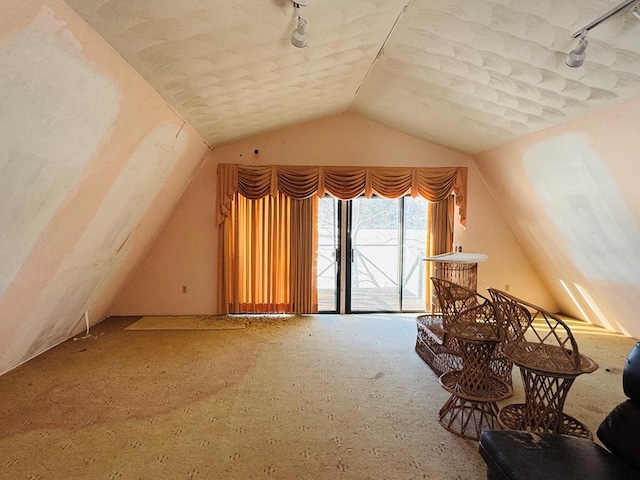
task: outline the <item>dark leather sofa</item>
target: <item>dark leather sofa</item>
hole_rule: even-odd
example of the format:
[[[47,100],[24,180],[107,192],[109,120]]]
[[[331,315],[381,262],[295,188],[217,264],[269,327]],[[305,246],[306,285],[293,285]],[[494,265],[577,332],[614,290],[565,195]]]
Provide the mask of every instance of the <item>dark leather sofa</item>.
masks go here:
[[[479,443],[479,451],[487,466],[487,480],[640,480],[640,341],[632,350],[627,358],[623,372],[623,390],[628,399],[614,408],[599,426],[597,435],[606,449],[592,441],[580,438],[550,433],[535,433],[511,430],[485,430],[482,434]]]

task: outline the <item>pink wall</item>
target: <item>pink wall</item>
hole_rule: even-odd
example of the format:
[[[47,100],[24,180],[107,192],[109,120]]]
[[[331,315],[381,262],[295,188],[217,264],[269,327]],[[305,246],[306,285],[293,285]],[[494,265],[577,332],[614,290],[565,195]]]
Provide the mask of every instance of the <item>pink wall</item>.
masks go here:
[[[216,165],[212,162],[207,162],[192,183],[182,198],[147,256],[140,263],[113,305],[111,315],[174,315],[209,314],[215,311],[215,271],[217,238],[214,213],[216,181]],[[184,285],[186,292],[181,291]]]
[[[640,110],[640,100],[632,100],[483,153],[476,158],[479,170],[497,199],[511,226],[551,292],[564,312],[636,337],[640,337],[638,310],[640,306],[640,197],[640,164],[637,160],[640,144],[637,126]]]
[[[4,99],[0,119],[0,265],[0,374],[84,329],[86,313],[92,325],[105,318],[116,292],[158,232],[209,149],[199,135],[171,110],[151,87],[61,0],[26,0],[5,5],[0,21],[0,95]]]
[[[494,286],[501,288],[508,282],[511,289],[553,309],[556,305],[548,294],[507,224],[469,156],[424,142],[353,114],[342,114],[245,139],[214,149],[200,173],[138,271],[131,278],[126,291],[120,294],[111,313],[116,315],[185,313],[214,314],[216,283],[215,274],[216,262],[215,207],[216,167],[218,163],[393,166],[465,166],[469,168],[469,198],[467,228],[456,230],[456,241],[467,252],[481,252],[489,255],[489,261],[479,266],[479,289]],[[180,293],[183,284],[189,284],[187,294]]]

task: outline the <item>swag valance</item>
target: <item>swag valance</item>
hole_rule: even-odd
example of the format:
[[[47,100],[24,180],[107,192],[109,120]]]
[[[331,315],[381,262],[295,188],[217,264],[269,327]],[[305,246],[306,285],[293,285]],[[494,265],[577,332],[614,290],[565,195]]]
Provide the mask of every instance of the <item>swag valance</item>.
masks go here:
[[[302,200],[316,195],[321,198],[326,193],[342,200],[352,199],[364,194],[367,198],[375,194],[387,198],[396,198],[406,195],[414,197],[419,195],[432,202],[439,202],[445,200],[454,192],[459,209],[460,221],[464,226],[466,222],[466,213],[467,167],[455,167],[416,168],[408,167],[359,167],[267,166],[255,166],[232,164],[220,164],[218,168],[218,224],[222,223],[229,214],[233,198],[236,192],[250,199],[259,199],[268,195],[275,197],[279,191],[294,199]]]

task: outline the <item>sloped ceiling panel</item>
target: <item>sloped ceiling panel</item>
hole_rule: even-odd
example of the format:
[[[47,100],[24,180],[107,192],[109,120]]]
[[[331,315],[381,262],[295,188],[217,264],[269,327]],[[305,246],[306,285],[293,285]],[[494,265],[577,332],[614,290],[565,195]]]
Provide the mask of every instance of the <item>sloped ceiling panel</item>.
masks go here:
[[[355,100],[353,110],[394,128],[461,151],[478,152],[636,96],[640,88],[640,22],[628,12],[622,12],[590,31],[586,65],[578,69],[565,66],[566,55],[576,44],[571,34],[613,7],[616,3],[591,0],[583,1],[507,1],[493,2],[458,0],[441,1],[416,0],[402,18]]]
[[[628,8],[590,31],[587,60],[582,68],[569,68],[564,63],[567,54],[577,43],[570,35],[618,4],[618,0],[312,0],[300,10],[308,21],[309,46],[298,50],[289,42],[297,21],[292,0],[65,0],[162,94],[169,104],[182,115],[213,145],[338,112],[349,110],[434,143],[469,153],[476,153],[638,95],[640,91],[640,22]]]
[[[213,145],[261,132],[347,110],[393,24],[405,5],[405,0],[325,0],[312,2],[301,11],[309,22],[310,41],[308,48],[298,49],[291,44],[291,35],[297,23],[294,6],[290,0],[242,0],[230,2],[197,0],[68,0],[69,5],[88,21],[149,83]]]

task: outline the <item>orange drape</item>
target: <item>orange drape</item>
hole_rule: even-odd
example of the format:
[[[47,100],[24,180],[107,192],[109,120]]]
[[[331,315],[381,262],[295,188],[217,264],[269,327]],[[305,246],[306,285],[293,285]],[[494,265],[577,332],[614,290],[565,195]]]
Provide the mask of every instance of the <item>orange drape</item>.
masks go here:
[[[427,257],[429,257],[453,251],[453,231],[455,203],[451,194],[448,198],[440,202],[428,204],[427,220],[428,224],[427,229],[428,234],[427,241]],[[426,310],[432,309],[433,302],[431,302],[432,295],[431,286],[431,281],[426,281]],[[434,262],[426,262],[426,278],[429,279],[434,275]]]
[[[317,238],[315,231],[315,217],[317,213],[317,198],[295,200],[279,192],[275,197],[267,196],[253,200],[236,193],[229,209],[228,228],[222,230],[221,239],[224,246],[224,271],[222,277],[227,295],[219,304],[223,312],[246,313],[311,313],[317,311],[317,295],[315,265]]]
[[[296,199],[304,199],[314,196],[321,197],[328,193],[337,198],[347,200],[363,195],[370,197],[374,194],[389,198],[396,198],[406,195],[414,197],[419,195],[432,202],[444,201],[453,192],[459,209],[460,222],[464,225],[466,221],[466,197],[467,167],[422,168],[402,167],[387,168],[383,167],[315,167],[293,166],[254,166],[231,164],[221,164],[218,168],[218,224],[221,224],[228,215],[231,203],[236,192],[248,198],[255,199],[269,195],[273,197],[279,192]]]
[[[218,312],[260,311],[289,311],[299,313],[314,313],[317,309],[315,259],[317,239],[315,228],[315,217],[317,213],[317,198],[328,193],[340,199],[347,200],[362,195],[369,197],[375,194],[388,198],[396,198],[406,195],[421,196],[432,202],[447,202],[453,192],[459,209],[460,221],[464,226],[466,219],[466,167],[414,168],[268,166],[251,166],[221,163],[218,168],[218,208],[219,244],[218,281]],[[258,237],[258,232],[265,237],[260,241],[269,248],[259,258],[272,262],[270,267],[259,267],[270,271],[266,277],[258,267],[249,267],[238,258],[242,245],[251,245]],[[277,220],[268,214],[261,213],[253,220],[240,220],[241,208],[252,208],[259,213],[262,207],[244,205],[249,200],[260,201],[273,206],[277,212],[290,212]],[[288,254],[291,259],[286,266],[281,265],[284,257],[276,257],[270,242],[283,241],[289,235]],[[259,301],[244,292],[247,286],[270,295]],[[274,282],[287,284],[287,294],[276,294]],[[265,217],[281,228],[277,233],[267,228]],[[445,228],[444,239],[438,239],[436,243],[446,245],[448,234]],[[244,251],[251,258],[258,258],[258,253],[253,251]],[[256,284],[255,272],[260,272],[260,285]],[[283,272],[289,268],[289,277]]]

